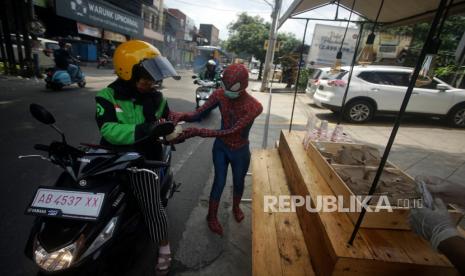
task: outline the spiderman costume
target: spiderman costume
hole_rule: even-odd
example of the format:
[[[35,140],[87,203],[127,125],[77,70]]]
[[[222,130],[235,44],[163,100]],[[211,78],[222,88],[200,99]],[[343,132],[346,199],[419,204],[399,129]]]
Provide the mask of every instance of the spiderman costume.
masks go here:
[[[192,122],[201,120],[203,116],[205,116],[213,109],[218,107],[221,114],[221,128],[218,130],[214,130],[202,128],[189,128],[185,130],[178,140],[186,139],[193,136],[208,137],[216,137],[212,152],[215,174],[213,185],[210,195],[209,210],[207,218],[209,228],[216,233],[222,235],[223,231],[222,227],[217,218],[217,212],[222,192],[226,183],[226,179],[229,163],[231,166],[233,177],[233,213],[236,221],[240,222],[245,217],[239,206],[242,196],[244,188],[244,180],[250,163],[249,134],[251,128],[256,117],[260,115],[263,109],[261,104],[257,100],[247,93],[245,89],[248,85],[248,70],[242,64],[235,64],[227,67],[223,73],[222,86],[213,93],[205,104],[195,111],[187,113],[172,112],[169,119],[175,122],[182,121]]]

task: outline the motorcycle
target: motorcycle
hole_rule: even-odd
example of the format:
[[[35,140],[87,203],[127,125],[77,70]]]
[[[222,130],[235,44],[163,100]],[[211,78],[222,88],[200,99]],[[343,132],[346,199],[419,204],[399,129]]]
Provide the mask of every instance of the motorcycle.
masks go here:
[[[80,88],[85,87],[86,83],[85,76],[81,70],[78,61],[74,64],[78,67],[78,71],[75,79],[72,79],[70,75],[67,70],[60,69],[56,68],[48,68],[46,71],[46,76],[45,80],[47,89],[51,89],[57,91],[62,89],[63,87],[71,85],[76,82]]]
[[[106,64],[111,64],[111,59],[108,55],[104,54],[101,54],[103,55],[98,58],[97,67],[98,70],[100,67],[104,67],[108,65]]]
[[[194,80],[194,84],[196,84],[200,86],[195,90],[196,100],[196,108],[198,108],[204,104],[215,90],[219,87],[219,83],[214,81],[208,80],[201,80],[198,76],[194,75],[192,77]]]
[[[30,110],[34,118],[54,128],[62,137],[61,142],[54,141],[49,145],[34,145],[35,150],[46,152],[48,156],[38,155],[26,155],[18,158],[38,158],[48,161],[64,170],[57,180],[54,186],[40,186],[35,192],[30,204],[26,208],[25,214],[36,216],[25,249],[26,256],[36,263],[42,274],[69,273],[81,273],[85,275],[103,275],[105,261],[121,244],[124,239],[134,235],[135,227],[141,224],[143,219],[129,185],[130,174],[141,172],[148,172],[160,179],[162,205],[167,207],[168,201],[179,187],[173,180],[173,175],[170,168],[172,146],[164,146],[162,161],[145,160],[138,152],[111,149],[100,145],[80,144],[85,146],[78,148],[67,144],[64,133],[56,126],[54,116],[44,108],[36,104],[30,104]],[[174,131],[174,125],[170,122],[164,122],[156,125],[146,139],[165,136]]]

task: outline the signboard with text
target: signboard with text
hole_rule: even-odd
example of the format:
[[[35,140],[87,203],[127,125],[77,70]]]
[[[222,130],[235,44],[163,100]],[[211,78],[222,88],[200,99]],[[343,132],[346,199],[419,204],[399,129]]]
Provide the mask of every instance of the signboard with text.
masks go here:
[[[345,31],[345,27],[342,27],[330,25],[316,24],[314,29],[313,38],[308,57],[308,62],[311,63],[313,62],[316,66],[321,65],[333,65],[336,59],[337,51],[338,53]],[[358,30],[354,28],[348,28],[342,49],[342,65],[350,65],[352,59],[354,54],[358,34]]]
[[[57,15],[78,21],[79,22],[95,26],[131,36],[132,37],[143,37],[143,28],[144,28],[142,19],[123,10],[117,7],[107,3],[94,0],[57,0],[55,2]]]
[[[102,36],[102,32],[100,28],[93,27],[82,23],[77,22],[76,24],[77,24],[78,33],[87,35],[99,38],[103,37]]]

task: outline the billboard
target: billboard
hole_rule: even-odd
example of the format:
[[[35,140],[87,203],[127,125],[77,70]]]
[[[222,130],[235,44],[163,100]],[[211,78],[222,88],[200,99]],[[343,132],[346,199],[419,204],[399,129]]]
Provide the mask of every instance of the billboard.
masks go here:
[[[117,7],[107,3],[94,0],[57,0],[55,2],[57,15],[71,19],[83,23],[99,27],[134,37],[143,37],[143,28],[144,28],[142,19],[123,10]]]
[[[320,24],[316,24],[314,30],[312,44],[307,59],[309,64],[312,64],[317,67],[322,66],[330,66],[334,64],[337,53],[339,50],[344,34],[346,28],[338,26]],[[350,65],[353,57],[358,36],[359,30],[354,28],[348,28],[342,49],[342,65]]]

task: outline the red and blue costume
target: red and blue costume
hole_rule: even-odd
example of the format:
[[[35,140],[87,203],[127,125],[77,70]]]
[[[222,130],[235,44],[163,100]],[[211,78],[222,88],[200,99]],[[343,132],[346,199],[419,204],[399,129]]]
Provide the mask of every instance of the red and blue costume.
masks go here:
[[[221,129],[217,130],[193,128],[187,128],[178,139],[186,139],[193,136],[208,137],[216,137],[212,152],[215,171],[214,181],[210,195],[209,213],[207,217],[208,225],[212,231],[221,235],[223,232],[221,225],[217,218],[217,212],[221,195],[225,186],[228,168],[230,164],[233,175],[233,211],[235,218],[239,223],[245,217],[239,207],[244,189],[244,180],[250,163],[249,132],[256,117],[260,115],[263,109],[261,104],[257,100],[247,93],[245,89],[248,85],[248,71],[243,65],[235,64],[227,67],[223,73],[222,82],[222,87],[218,89],[211,95],[206,103],[195,111],[187,113],[179,113],[173,112],[169,115],[174,122],[183,120],[189,122],[201,120],[203,116],[207,115],[211,110],[218,107],[221,113]]]

